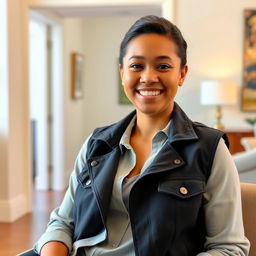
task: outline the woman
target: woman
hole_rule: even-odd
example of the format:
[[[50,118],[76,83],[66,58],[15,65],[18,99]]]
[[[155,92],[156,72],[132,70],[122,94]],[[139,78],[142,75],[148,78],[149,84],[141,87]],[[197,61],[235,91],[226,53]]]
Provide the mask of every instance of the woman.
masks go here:
[[[248,255],[249,242],[244,236],[241,209],[239,178],[236,169],[226,146],[227,140],[223,132],[205,126],[199,123],[192,122],[174,101],[179,86],[183,85],[188,69],[186,62],[186,43],[177,27],[165,19],[154,16],[147,16],[138,20],[125,35],[120,48],[120,73],[125,93],[134,106],[136,110],[117,123],[110,126],[96,129],[86,141],[77,158],[74,170],[71,176],[69,188],[60,207],[53,211],[47,230],[36,244],[35,251],[41,255],[112,255],[168,256],[223,255]]]

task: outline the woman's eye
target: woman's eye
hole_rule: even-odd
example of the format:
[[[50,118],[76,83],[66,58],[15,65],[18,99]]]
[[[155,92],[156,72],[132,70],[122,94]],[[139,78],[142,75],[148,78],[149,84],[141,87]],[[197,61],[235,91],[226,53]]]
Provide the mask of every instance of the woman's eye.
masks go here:
[[[156,67],[160,70],[167,70],[171,68],[172,67],[168,64],[160,64]]]
[[[130,67],[131,69],[136,70],[142,69],[144,67],[140,64],[131,64]]]

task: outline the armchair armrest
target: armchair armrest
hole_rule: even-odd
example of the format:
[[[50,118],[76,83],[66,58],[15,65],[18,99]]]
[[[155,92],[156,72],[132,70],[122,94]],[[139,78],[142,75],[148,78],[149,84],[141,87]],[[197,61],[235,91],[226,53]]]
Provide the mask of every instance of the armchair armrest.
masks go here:
[[[256,149],[253,149],[253,150],[242,152],[233,155],[233,157],[234,161],[238,170],[238,172],[246,171],[254,169],[256,169]]]

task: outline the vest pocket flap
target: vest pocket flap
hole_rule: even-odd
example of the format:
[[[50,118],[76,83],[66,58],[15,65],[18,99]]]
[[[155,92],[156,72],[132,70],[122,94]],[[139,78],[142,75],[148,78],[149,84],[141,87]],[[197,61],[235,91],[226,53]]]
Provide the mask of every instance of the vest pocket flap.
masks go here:
[[[167,180],[159,183],[158,188],[158,192],[161,192],[171,194],[180,198],[189,198],[193,196],[201,194],[205,192],[205,182],[197,180]]]

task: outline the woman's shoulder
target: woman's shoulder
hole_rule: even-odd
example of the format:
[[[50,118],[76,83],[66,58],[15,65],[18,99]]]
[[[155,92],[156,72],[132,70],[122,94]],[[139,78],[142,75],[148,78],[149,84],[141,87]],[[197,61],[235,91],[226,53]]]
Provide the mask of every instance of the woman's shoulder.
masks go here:
[[[213,127],[208,126],[202,123],[195,121],[191,121],[194,129],[197,134],[199,138],[205,139],[209,139],[211,138],[218,141],[222,138],[227,146],[228,148],[229,146],[229,142],[227,134],[223,131],[215,128]]]

